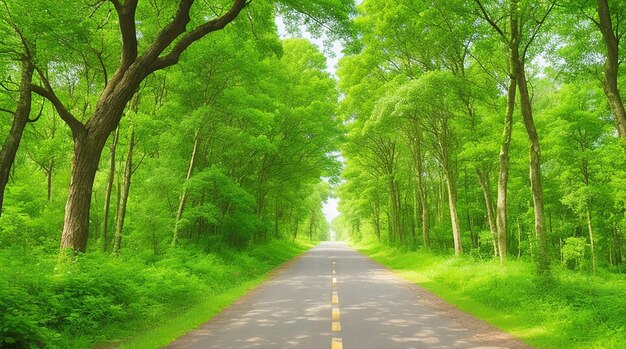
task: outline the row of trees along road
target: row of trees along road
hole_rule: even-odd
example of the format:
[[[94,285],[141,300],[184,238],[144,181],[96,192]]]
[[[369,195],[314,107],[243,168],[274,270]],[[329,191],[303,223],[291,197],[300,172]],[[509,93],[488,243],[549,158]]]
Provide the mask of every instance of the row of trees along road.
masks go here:
[[[339,189],[341,218],[336,229],[357,238],[368,234],[393,245],[409,246],[490,256],[504,260],[509,256],[530,256],[536,261],[539,273],[549,274],[551,261],[559,260],[569,267],[595,271],[600,264],[621,271],[626,207],[626,121],[622,97],[624,77],[626,2],[615,0],[579,1],[542,0],[400,1],[393,2],[365,1],[357,7],[358,15],[354,21],[361,38],[361,48],[339,62],[340,89],[345,96],[339,108],[349,132],[343,150],[346,161],[343,183]]]
[[[346,34],[346,23],[354,5],[349,1],[215,1],[211,2],[114,0],[61,2],[42,0],[31,2],[4,0],[0,1],[0,94],[2,149],[0,156],[0,240],[3,246],[42,246],[51,253],[61,231],[60,249],[84,253],[88,247],[118,253],[125,244],[146,247],[157,255],[166,247],[183,239],[213,244],[222,241],[237,246],[278,236],[322,236],[326,228],[320,206],[329,194],[330,186],[319,178],[338,176],[339,165],[332,153],[337,150],[342,128],[334,116],[338,95],[334,81],[325,70],[325,58],[310,42],[300,39],[280,40],[274,19],[280,12],[290,26],[323,24],[335,38]]]

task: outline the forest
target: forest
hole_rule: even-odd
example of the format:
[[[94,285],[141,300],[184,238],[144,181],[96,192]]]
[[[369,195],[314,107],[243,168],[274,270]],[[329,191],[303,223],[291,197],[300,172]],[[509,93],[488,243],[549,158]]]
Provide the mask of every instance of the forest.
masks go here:
[[[338,75],[342,97],[339,109],[347,134],[341,150],[346,162],[338,192],[342,214],[336,228],[351,236],[371,235],[389,244],[463,253],[500,259],[529,257],[536,262],[539,273],[549,273],[551,264],[562,263],[572,269],[594,272],[599,268],[622,272],[626,199],[626,120],[622,98],[624,78],[624,27],[626,4],[620,1],[507,1],[507,6],[495,1],[476,0],[444,2],[399,1],[394,3],[364,1],[354,22],[360,37],[360,51],[341,60]]]
[[[612,300],[606,314],[590,313],[578,320],[607,334],[625,337],[623,286],[626,220],[626,110],[624,106],[626,3],[621,0],[397,0],[248,1],[84,0],[0,0],[0,247],[0,348],[71,348],[116,345],[143,332],[156,322],[183,315],[210,300],[242,293],[268,271],[335,232],[338,239],[381,249],[430,255],[439,265],[487,262],[498,272],[514,267],[525,271],[516,279],[537,278],[539,294],[551,287],[566,293],[562,275],[589,285],[609,283],[604,294],[585,289],[583,297]],[[340,216],[329,224],[321,207],[331,198],[339,199]],[[329,48],[337,41],[344,44],[336,74],[328,71],[326,56],[338,55]],[[326,39],[322,48],[301,37],[303,32]]]

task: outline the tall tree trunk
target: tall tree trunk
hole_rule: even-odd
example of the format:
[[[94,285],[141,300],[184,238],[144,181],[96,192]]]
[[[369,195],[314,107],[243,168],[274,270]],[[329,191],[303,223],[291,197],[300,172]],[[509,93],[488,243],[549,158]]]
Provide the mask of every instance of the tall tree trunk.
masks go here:
[[[444,163],[445,180],[448,194],[448,203],[450,214],[453,236],[455,255],[461,255],[463,251],[461,241],[461,233],[460,224],[457,207],[457,197],[456,188],[452,174],[446,159],[446,163]]]
[[[86,134],[75,136],[74,141],[74,154],[72,162],[72,170],[67,202],[65,208],[65,213],[64,226],[62,234],[60,246],[62,251],[68,249],[78,252],[85,252],[87,244],[89,225],[89,217],[93,185],[99,162],[101,153],[106,139],[105,135],[97,135],[93,136]]]
[[[424,167],[421,146],[421,133],[418,128],[415,132],[416,138],[412,146],[414,154],[415,168],[415,172],[419,201],[419,205],[421,209],[421,222],[422,238],[425,249],[430,249],[429,222],[428,212],[427,193],[423,177],[424,171]]]
[[[11,129],[0,151],[0,217],[2,214],[3,202],[5,189],[9,179],[10,174],[22,136],[25,126],[29,121],[29,117],[31,110],[32,94],[31,85],[34,67],[29,58],[24,56],[21,63],[20,91],[18,103],[15,111]]]
[[[111,197],[113,189],[115,173],[116,157],[116,150],[118,142],[119,136],[119,126],[115,132],[113,141],[110,146],[110,158],[109,175],[107,180],[107,184],[105,193],[104,212],[103,216],[102,233],[102,246],[103,252],[106,252],[108,248],[108,225],[109,221],[110,205]]]
[[[545,217],[541,176],[541,153],[538,135],[535,126],[532,111],[530,96],[528,90],[524,64],[520,59],[519,54],[514,54],[514,58],[516,65],[518,76],[518,87],[520,95],[520,103],[524,124],[526,128],[530,145],[529,149],[530,179],[533,203],[535,222],[535,231],[538,242],[537,261],[539,274],[546,274],[550,272],[550,261],[548,251],[545,223]]]
[[[120,194],[120,202],[117,210],[116,227],[114,241],[114,253],[118,256],[121,248],[122,235],[126,211],[133,170],[133,155],[135,143],[135,136],[134,127],[131,126],[129,146],[125,167],[124,176],[124,183]]]
[[[314,209],[312,209],[311,212],[309,226],[309,231],[308,236],[309,234],[309,240],[312,240],[315,227],[316,218],[317,216],[317,211]]]
[[[478,234],[474,231],[472,221],[472,217],[469,205],[469,194],[468,196],[469,191],[468,178],[467,169],[465,166],[464,171],[464,195],[466,211],[466,216],[468,224],[468,228],[470,235],[471,240],[472,248],[479,248],[479,238]]]
[[[605,65],[605,77],[603,85],[606,96],[613,114],[616,127],[620,139],[624,142],[626,142],[626,112],[618,86],[619,63],[619,39],[614,30],[609,6],[607,0],[597,0],[597,10],[599,17],[598,26],[602,34],[607,50]],[[622,144],[626,147],[626,143]]]
[[[377,241],[380,242],[381,238],[381,232],[380,211],[380,199],[376,193],[376,197],[372,205],[373,205],[373,210],[372,216],[373,214],[373,221],[375,232],[376,238],[377,236]]]
[[[509,169],[509,152],[512,133],[513,117],[515,106],[517,83],[516,73],[514,72],[510,75],[510,80],[508,88],[507,105],[505,116],[503,132],[499,155],[499,170],[497,196],[496,219],[496,224],[498,251],[500,261],[504,262],[507,252],[507,192]],[[513,50],[518,50],[519,45],[517,45]],[[511,69],[514,69],[513,64]]]
[[[489,176],[488,172],[483,170],[477,169],[478,178],[482,189],[486,207],[488,222],[490,231],[492,235],[492,243],[494,251],[494,257],[499,257],[498,248],[498,238],[497,234],[496,221],[494,211],[493,201],[491,191]]]
[[[197,152],[199,141],[199,130],[196,130],[194,138],[194,143],[191,157],[185,181],[185,185],[181,194],[179,205],[176,216],[173,236],[172,245],[175,246],[179,238],[179,221],[181,220],[184,210],[187,199],[187,189],[186,185],[189,181],[193,173],[193,168],[195,164]]]
[[[589,207],[586,207],[586,220],[589,238],[590,239],[590,243],[592,259],[592,270],[595,275],[596,272],[596,255],[594,237],[592,225],[591,215]]]

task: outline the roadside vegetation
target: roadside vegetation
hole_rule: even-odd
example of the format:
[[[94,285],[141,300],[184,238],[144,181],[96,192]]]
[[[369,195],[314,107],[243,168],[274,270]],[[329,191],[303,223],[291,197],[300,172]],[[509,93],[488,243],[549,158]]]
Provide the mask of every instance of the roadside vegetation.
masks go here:
[[[604,271],[595,275],[573,271],[563,267],[554,267],[552,280],[539,279],[534,270],[532,261],[525,259],[507,261],[504,266],[494,259],[467,256],[455,257],[424,251],[412,251],[381,245],[371,240],[353,244],[357,249],[395,271],[404,278],[427,289],[463,310],[521,339],[533,347],[550,349],[571,348],[608,348],[620,349],[626,341],[626,324],[624,320],[626,276]]]
[[[360,49],[344,57],[339,63],[340,111],[347,133],[341,149],[345,162],[338,191],[340,216],[332,223],[339,239],[368,242],[362,247],[369,254],[457,305],[540,348],[621,348],[626,341],[625,325],[626,181],[626,115],[624,104],[626,2],[613,0],[581,1],[462,0],[385,2],[365,0],[358,5],[354,23],[360,39]]]
[[[193,246],[172,250],[157,259],[146,259],[139,257],[112,258],[107,254],[96,252],[79,256],[70,264],[64,264],[60,271],[54,258],[45,254],[23,250],[0,251],[0,321],[0,347],[7,348],[76,348],[107,347],[124,343],[129,348],[153,348],[168,344],[172,340],[201,324],[263,280],[267,272],[310,248],[311,244],[277,240],[270,243],[237,250],[227,246],[219,246],[208,252]]]

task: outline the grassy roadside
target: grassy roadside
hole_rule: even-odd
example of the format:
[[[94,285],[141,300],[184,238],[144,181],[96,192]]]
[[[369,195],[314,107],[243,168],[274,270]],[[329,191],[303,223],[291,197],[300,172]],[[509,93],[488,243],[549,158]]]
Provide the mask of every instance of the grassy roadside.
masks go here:
[[[508,261],[504,267],[494,260],[476,260],[469,257],[458,258],[422,252],[408,252],[372,243],[359,243],[352,246],[378,262],[394,270],[405,279],[420,285],[463,310],[519,338],[534,347],[548,349],[623,348],[626,341],[626,279],[623,275],[605,274],[590,276],[554,267],[555,281],[547,283],[539,281],[534,275],[535,266],[527,261]]]
[[[240,251],[222,245],[210,252],[192,245],[170,250],[158,258],[130,253],[116,258],[97,252],[81,255],[62,269],[56,269],[55,256],[31,250],[0,249],[0,325],[0,347],[23,348],[41,347],[50,348],[110,348],[114,347],[133,348],[159,348],[206,321],[267,278],[272,270],[312,247],[312,243],[275,240],[266,244],[250,246]]]
[[[145,327],[134,336],[124,341],[117,347],[125,349],[150,349],[163,347],[209,320],[267,279],[275,268],[304,252],[313,246],[310,242],[299,242],[295,244],[284,241],[275,241],[270,244],[259,246],[246,254],[251,258],[244,263],[243,268],[252,264],[260,267],[255,274],[249,274],[248,277],[236,284],[231,285],[191,306],[180,312],[174,313],[158,322],[157,326]],[[219,283],[219,280],[213,280],[212,283]]]
[[[238,299],[259,285],[270,277],[275,268],[311,248],[313,244],[306,242],[300,242],[296,244],[291,244],[285,241],[277,241],[265,246],[257,247],[251,255],[261,264],[266,263],[269,268],[261,275],[223,290],[222,292],[205,299],[182,312],[177,313],[165,319],[156,326],[145,329],[135,336],[123,342],[117,347],[123,349],[150,349],[164,347],[188,332],[198,327],[232,304]]]

